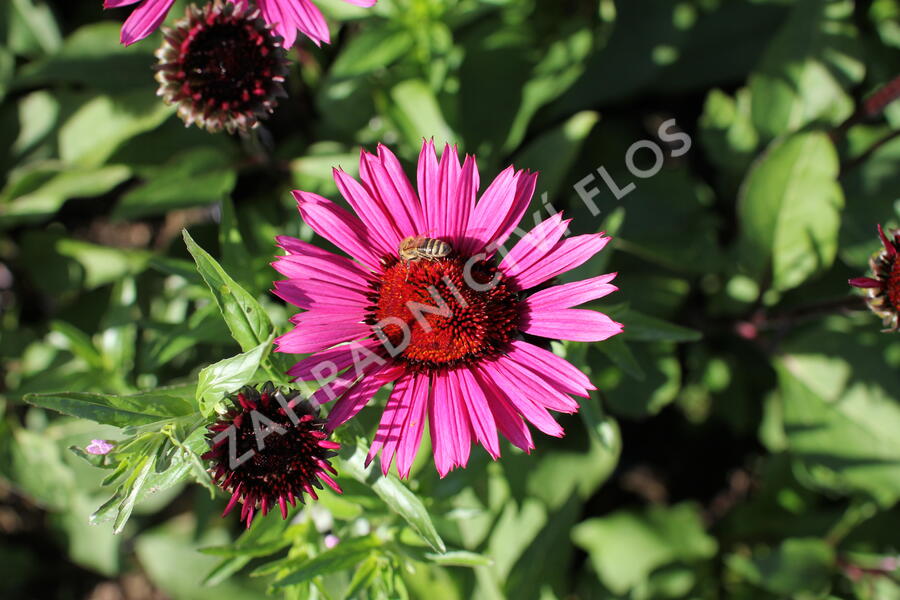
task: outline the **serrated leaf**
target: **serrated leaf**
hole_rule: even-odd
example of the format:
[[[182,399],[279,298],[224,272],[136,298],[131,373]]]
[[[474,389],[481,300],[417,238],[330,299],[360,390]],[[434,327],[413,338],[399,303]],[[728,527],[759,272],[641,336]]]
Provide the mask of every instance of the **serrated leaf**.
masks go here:
[[[121,495],[121,500],[118,504],[116,517],[113,526],[113,532],[117,534],[122,531],[130,516],[140,493],[155,464],[155,459],[151,456],[147,456],[142,459],[132,476],[123,487],[123,491]]]
[[[195,261],[197,269],[211,291],[234,338],[245,352],[249,351],[270,340],[273,334],[273,324],[256,299],[233,280],[215,260],[193,240],[185,229],[183,236],[188,249]]]
[[[25,396],[25,401],[33,405],[63,413],[72,416],[91,420],[98,423],[121,427],[144,425],[176,417],[188,415],[194,412],[193,406],[182,398],[154,392],[150,392],[127,396],[123,396],[77,392],[61,392],[48,394],[30,394]]]

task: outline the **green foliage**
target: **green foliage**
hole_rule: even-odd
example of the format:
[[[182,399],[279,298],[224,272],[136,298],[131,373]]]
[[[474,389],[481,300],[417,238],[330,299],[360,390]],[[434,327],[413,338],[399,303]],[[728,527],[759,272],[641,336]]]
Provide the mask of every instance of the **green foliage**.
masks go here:
[[[315,0],[329,20],[333,43],[317,48],[301,38],[291,55],[288,94],[271,118],[247,136],[212,135],[183,125],[155,95],[152,67],[159,34],[124,49],[118,42],[120,22],[132,7],[101,12],[101,2],[11,1],[0,3],[0,521],[0,596],[75,598],[136,580],[175,599],[283,597],[289,599],[502,599],[900,599],[900,436],[900,341],[881,327],[846,281],[866,274],[868,258],[881,247],[874,226],[900,226],[900,102],[864,116],[863,102],[900,72],[900,9],[896,0],[717,0],[653,1],[381,0],[371,9],[336,0]],[[343,494],[322,489],[318,500],[261,518],[242,531],[234,514],[218,518],[227,499],[207,472],[208,426],[237,387],[271,381],[290,386],[287,369],[299,358],[273,352],[273,340],[288,331],[292,309],[271,295],[276,235],[289,235],[334,251],[299,218],[289,191],[297,188],[338,199],[332,168],[357,174],[358,146],[390,145],[414,182],[423,137],[477,155],[482,189],[508,164],[540,171],[536,193],[520,227],[526,229],[563,210],[573,235],[604,231],[614,238],[603,252],[560,278],[564,283],[615,271],[618,292],[590,305],[626,325],[624,334],[596,344],[554,342],[550,348],[588,375],[597,387],[576,416],[556,415],[567,434],[559,440],[533,432],[536,449],[526,454],[505,443],[496,463],[475,446],[468,467],[437,477],[428,430],[408,481],[364,464],[386,397],[384,391],[335,437],[343,446],[333,461]],[[85,451],[93,438],[113,444],[105,456]]]

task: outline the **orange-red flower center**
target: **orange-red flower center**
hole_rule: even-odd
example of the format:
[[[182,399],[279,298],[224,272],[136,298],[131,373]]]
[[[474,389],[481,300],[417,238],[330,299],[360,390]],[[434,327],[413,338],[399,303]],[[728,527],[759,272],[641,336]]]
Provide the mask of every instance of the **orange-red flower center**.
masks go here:
[[[417,368],[438,369],[476,360],[502,351],[515,334],[519,324],[519,297],[494,265],[451,255],[437,260],[420,259],[411,261],[397,260],[388,264],[374,294],[375,306],[368,322],[388,340],[386,346],[398,358]]]

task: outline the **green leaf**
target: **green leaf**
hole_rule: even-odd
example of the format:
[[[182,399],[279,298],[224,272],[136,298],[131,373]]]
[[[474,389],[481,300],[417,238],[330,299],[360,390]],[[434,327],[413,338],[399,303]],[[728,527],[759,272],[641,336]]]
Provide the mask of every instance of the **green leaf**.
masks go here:
[[[202,369],[199,374],[196,396],[201,412],[205,416],[209,416],[215,412],[216,406],[222,400],[224,395],[236,391],[250,381],[259,367],[271,344],[271,337],[251,350],[223,360]]]
[[[215,564],[217,559],[197,552],[197,547],[228,542],[229,534],[222,528],[205,528],[199,532],[171,521],[163,525],[144,531],[135,539],[136,556],[150,579],[168,597],[195,600],[258,600],[266,596],[264,588],[244,578],[224,581],[213,586],[203,585],[200,574],[209,571]]]
[[[25,401],[33,405],[104,424],[120,427],[145,425],[176,417],[188,415],[194,412],[194,407],[182,398],[155,392],[149,392],[126,396],[77,392],[61,392],[53,394],[29,394],[25,396]]]
[[[530,78],[521,88],[521,100],[514,118],[509,127],[504,149],[511,150],[519,145],[526,134],[528,125],[534,116],[541,107],[563,94],[585,70],[585,62],[592,45],[592,36],[588,28],[581,28],[573,33],[553,42],[546,50],[540,61],[535,65]],[[598,117],[595,113],[576,113],[564,127],[567,137],[572,141],[582,142]],[[551,169],[554,163],[533,163],[542,164]],[[590,122],[586,114],[594,116],[594,122]],[[500,82],[506,82],[506,77],[500,77]],[[487,113],[491,117],[496,118],[495,114]],[[529,163],[521,163],[527,167]],[[555,189],[548,186],[545,189]]]
[[[618,335],[614,337],[597,344],[596,348],[605,355],[618,367],[630,376],[639,381],[644,380],[646,375],[639,362],[634,355],[625,339],[625,335]]]
[[[95,168],[103,165],[123,142],[139,134],[156,128],[172,114],[172,109],[150,94],[141,91],[119,96],[97,96],[86,103],[73,114],[60,129],[59,138],[59,152],[63,161],[73,166]]]
[[[180,153],[164,166],[142,169],[140,173],[147,182],[127,192],[113,211],[113,217],[119,219],[134,219],[151,215],[162,214],[176,209],[209,204],[223,200],[232,190],[236,181],[236,172],[230,167],[228,155],[214,147],[201,147]]]
[[[759,142],[759,137],[752,123],[750,112],[751,100],[748,88],[741,88],[733,98],[719,89],[713,89],[708,93],[700,121],[700,136],[707,158],[721,168],[735,174],[743,173],[755,155]]]
[[[343,597],[348,600],[354,598],[360,597],[362,591],[371,585],[379,575],[381,562],[376,555],[369,555],[356,570],[350,583]]]
[[[24,65],[15,83],[18,88],[50,87],[65,84],[108,92],[129,92],[141,88],[145,94],[152,94],[154,80],[147,77],[147,68],[153,63],[152,45],[135,44],[127,47],[121,45],[119,39],[121,24],[109,21],[84,25],[67,36],[60,47],[53,53],[41,59]]]
[[[698,341],[703,337],[699,331],[671,323],[652,316],[643,314],[635,310],[629,308],[622,313],[614,313],[616,319],[620,320],[626,326],[622,336],[630,340],[645,342],[667,341],[681,343]],[[601,349],[604,344],[600,344]]]
[[[4,48],[0,47],[0,101],[1,103],[6,94],[8,83],[14,73],[15,67],[15,58],[13,54]]]
[[[690,563],[710,558],[716,553],[717,542],[705,532],[696,506],[686,503],[671,507],[653,506],[641,512],[619,511],[601,518],[592,518],[577,525],[572,532],[573,541],[589,553],[592,565],[604,584],[616,594],[624,594],[641,583],[656,569],[671,564]]]
[[[877,347],[860,346],[849,334],[815,332],[790,342],[784,355],[775,362],[779,382],[783,424],[789,452],[798,459],[808,473],[810,484],[840,493],[860,494],[874,499],[884,506],[890,506],[900,498],[900,439],[896,434],[900,427],[900,408],[892,395],[900,386],[895,369],[886,365]]]
[[[127,166],[116,165],[94,168],[81,168],[61,169],[56,165],[46,165],[31,171],[31,176],[8,185],[0,196],[0,228],[43,220],[55,214],[69,198],[98,196],[108,192],[131,177],[131,171]]]
[[[143,459],[137,466],[133,475],[126,483],[123,495],[118,507],[116,517],[113,526],[114,533],[120,533],[124,528],[133,511],[134,506],[145,483],[155,465],[155,460],[148,456]]]
[[[740,253],[741,261],[751,275],[760,281],[771,270],[773,288],[782,290],[794,288],[831,265],[836,255],[841,214],[844,203],[843,193],[837,179],[839,168],[838,157],[831,141],[825,133],[812,132],[798,134],[774,143],[750,171],[742,187],[737,207],[741,224]]]
[[[31,0],[11,0],[11,18],[8,46],[21,54],[44,53],[49,53],[54,51],[59,47],[61,40],[59,28],[49,7],[43,3],[36,4]]]
[[[367,443],[361,436],[342,440],[341,454],[344,460],[343,473],[348,475],[369,486],[387,505],[392,510],[402,517],[412,528],[434,551],[443,553],[446,549],[445,543],[437,532],[429,514],[421,500],[412,492],[393,474],[383,476],[375,469],[364,467]]]
[[[152,253],[142,250],[117,248],[98,245],[74,239],[61,239],[55,246],[60,255],[71,257],[84,268],[84,279],[83,284],[86,289],[91,289],[120,281],[124,278],[139,274],[149,266]]]
[[[789,597],[802,592],[824,592],[828,588],[835,561],[835,551],[824,541],[817,538],[792,538],[784,541],[778,548],[771,550],[762,548],[755,550],[750,558],[739,555],[731,555],[727,562],[729,569],[739,576],[780,597]]]
[[[365,30],[351,40],[342,50],[335,61],[329,74],[333,78],[344,78],[362,75],[376,70],[385,69],[409,52],[413,45],[414,41],[408,29],[392,25]]]
[[[514,163],[519,168],[541,168],[537,192],[533,205],[538,202],[537,208],[543,211],[540,192],[546,192],[548,201],[553,202],[557,192],[565,183],[569,183],[566,178],[574,162],[579,156],[586,138],[599,120],[599,114],[591,111],[585,111],[576,114],[559,127],[553,129],[536,139],[514,158]],[[526,218],[531,217],[532,211],[526,212]]]
[[[245,352],[257,347],[261,344],[270,340],[273,334],[273,324],[256,299],[235,282],[209,254],[196,244],[185,229],[183,236],[188,249],[195,261],[197,269],[212,293],[234,338]]]
[[[489,566],[493,564],[492,558],[473,552],[458,550],[445,552],[441,554],[431,553],[425,553],[425,557],[437,564],[443,566],[475,567],[480,566]]]
[[[757,70],[750,78],[753,123],[758,131],[769,139],[798,130],[811,123],[838,124],[852,113],[855,104],[847,91],[862,80],[865,72],[861,51],[855,38],[856,30],[851,21],[854,3],[841,0],[802,0],[796,3],[792,13],[768,48]]]
[[[284,572],[276,579],[275,587],[284,587],[301,583],[319,575],[323,575],[351,568],[363,560],[373,551],[381,547],[384,542],[372,534],[368,536],[343,540],[334,547],[323,552],[311,558],[295,558],[291,557],[268,563],[259,567],[252,572],[251,576],[260,576],[280,572]]]
[[[442,111],[432,90],[425,82],[417,79],[410,79],[397,84],[390,92],[390,110],[404,135],[407,142],[416,147],[420,145],[423,138],[429,139],[434,138],[439,150],[443,147],[443,142],[454,143],[457,138],[445,120]]]

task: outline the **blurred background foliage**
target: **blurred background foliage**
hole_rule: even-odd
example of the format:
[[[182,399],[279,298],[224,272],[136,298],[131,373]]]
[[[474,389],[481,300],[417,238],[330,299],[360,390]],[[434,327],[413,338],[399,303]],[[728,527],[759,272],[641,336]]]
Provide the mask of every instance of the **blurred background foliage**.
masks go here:
[[[102,12],[101,1],[7,0],[0,5],[0,292],[0,593],[5,598],[259,598],[268,591],[290,598],[564,599],[661,598],[900,598],[900,340],[883,332],[845,281],[864,273],[868,256],[878,248],[875,224],[898,225],[900,179],[900,103],[863,115],[863,100],[900,72],[900,4],[895,0],[382,0],[370,11],[335,0],[319,1],[331,24],[334,43],[320,49],[303,42],[292,51],[289,96],[256,135],[240,139],[187,128],[156,97],[151,68],[159,34],[126,49],[117,43],[125,10]],[[330,494],[285,522],[272,515],[241,535],[236,519],[218,519],[224,501],[203,488],[201,415],[195,403],[216,373],[200,370],[284,331],[291,311],[270,294],[275,234],[313,238],[297,214],[288,190],[300,188],[336,198],[332,165],[355,172],[359,145],[390,144],[411,169],[424,136],[477,154],[484,182],[509,163],[541,171],[534,210],[565,209],[576,233],[607,230],[616,241],[570,278],[617,270],[620,290],[600,306],[626,324],[625,334],[600,344],[556,347],[592,376],[601,390],[577,416],[562,416],[565,439],[541,438],[530,457],[507,448],[497,464],[477,450],[468,468],[438,480],[425,448],[409,482],[373,477],[358,462],[380,410],[363,411],[361,427],[342,432],[341,497]],[[663,149],[664,167],[651,178],[634,177],[624,162],[629,146],[646,138]],[[91,438],[133,439],[108,479],[81,450]],[[244,338],[222,317],[220,304],[269,314]],[[668,118],[693,141],[687,154],[657,132]],[[599,215],[593,216],[574,188],[592,173]],[[263,347],[250,362],[276,373],[288,363]],[[603,166],[619,188],[636,187],[620,199],[602,183]],[[214,283],[223,281],[247,293],[222,299]],[[26,404],[30,402],[95,420],[72,418]],[[643,169],[652,163],[645,150],[634,159]],[[195,241],[189,252],[180,235],[184,227]],[[326,533],[341,541],[326,551]]]

